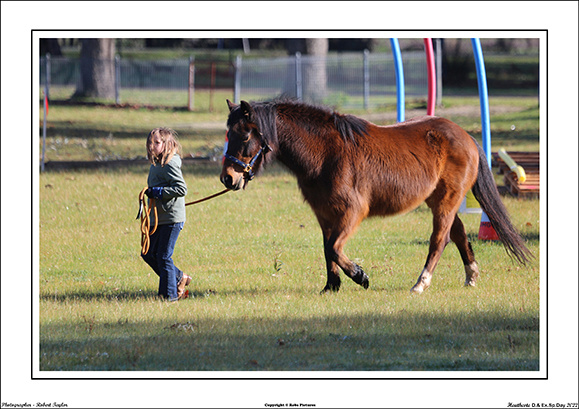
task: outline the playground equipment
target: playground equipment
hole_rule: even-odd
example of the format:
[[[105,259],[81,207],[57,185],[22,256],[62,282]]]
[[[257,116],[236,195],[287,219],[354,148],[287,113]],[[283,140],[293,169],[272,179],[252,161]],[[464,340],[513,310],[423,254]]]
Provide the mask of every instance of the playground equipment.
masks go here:
[[[393,54],[394,58],[396,78],[397,100],[397,122],[404,122],[405,118],[405,98],[404,81],[403,66],[399,43],[397,38],[391,38],[390,40]]]
[[[498,152],[499,157],[504,161],[511,171],[515,173],[517,177],[518,182],[524,183],[526,179],[526,174],[524,168],[517,164],[505,150],[505,149],[501,148]]]
[[[431,38],[425,38],[424,41],[426,55],[428,76],[428,96],[427,111],[427,115],[434,116],[435,105],[436,99],[436,81],[435,68],[433,46]]]
[[[402,123],[405,119],[405,94],[404,81],[403,64],[398,39],[396,38],[391,38],[390,40],[395,66],[396,79],[397,99],[397,121]],[[424,42],[426,54],[428,82],[428,92],[427,115],[434,116],[435,105],[436,101],[436,74],[434,58],[433,44],[431,38],[425,38]]]
[[[504,175],[504,184],[512,195],[519,198],[527,198],[538,197],[540,194],[540,156],[539,152],[506,152],[502,149],[497,153],[493,155],[494,159],[497,164],[499,169],[498,173]]]
[[[480,39],[476,38],[471,39],[475,60],[481,113],[482,137],[483,149],[487,158],[489,168],[492,168],[491,146],[490,123],[487,81],[483,55],[481,46]],[[498,236],[486,214],[482,212],[478,238],[482,240],[498,240]]]

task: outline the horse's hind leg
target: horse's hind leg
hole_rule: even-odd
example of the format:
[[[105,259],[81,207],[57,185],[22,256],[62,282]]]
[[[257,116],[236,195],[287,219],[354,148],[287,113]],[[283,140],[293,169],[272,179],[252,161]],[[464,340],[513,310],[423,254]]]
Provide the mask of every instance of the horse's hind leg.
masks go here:
[[[464,264],[466,276],[465,282],[465,286],[475,286],[479,273],[478,268],[470,242],[468,240],[463,224],[456,214],[450,233],[450,238],[457,246]]]
[[[430,241],[429,253],[424,268],[417,281],[410,291],[417,293],[421,293],[430,286],[433,271],[438,263],[446,245],[450,242],[451,238],[455,239],[463,257],[471,264],[475,260],[471,250],[467,252],[468,244],[462,223],[456,216],[461,201],[465,194],[459,186],[451,189],[452,184],[445,184],[443,189],[437,190],[426,200],[426,204],[431,208],[433,216],[433,230]]]
[[[441,256],[444,249],[450,240],[450,231],[453,221],[454,215],[439,215],[433,210],[434,215],[433,230],[430,240],[429,254],[428,254],[426,263],[416,283],[412,288],[411,291],[420,294],[430,286],[433,272]]]

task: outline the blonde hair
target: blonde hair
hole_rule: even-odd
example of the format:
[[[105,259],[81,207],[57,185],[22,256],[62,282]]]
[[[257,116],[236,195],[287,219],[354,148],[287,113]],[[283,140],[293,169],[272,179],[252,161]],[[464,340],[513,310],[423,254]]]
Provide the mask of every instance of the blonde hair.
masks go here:
[[[176,132],[169,128],[161,127],[152,130],[147,137],[147,159],[154,165],[159,163],[163,166],[172,159],[175,153],[181,155],[181,146],[178,140]],[[152,151],[152,139],[158,135],[164,143],[164,149],[159,156],[155,156]]]

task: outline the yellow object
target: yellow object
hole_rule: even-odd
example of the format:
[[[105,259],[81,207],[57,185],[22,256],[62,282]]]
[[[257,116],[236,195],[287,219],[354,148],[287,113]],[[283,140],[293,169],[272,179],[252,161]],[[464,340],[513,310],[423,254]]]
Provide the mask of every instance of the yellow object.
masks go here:
[[[459,212],[462,213],[471,214],[482,213],[482,208],[481,210],[480,205],[474,196],[471,189],[469,190],[466,195],[461,204],[459,208]]]
[[[499,155],[507,165],[510,169],[513,172],[517,175],[519,183],[524,183],[526,179],[526,175],[524,169],[520,166],[509,156],[505,150],[501,148],[498,152]]]
[[[476,208],[474,209],[480,208],[480,206],[474,195],[470,189],[467,193],[466,198],[466,207],[469,208]]]

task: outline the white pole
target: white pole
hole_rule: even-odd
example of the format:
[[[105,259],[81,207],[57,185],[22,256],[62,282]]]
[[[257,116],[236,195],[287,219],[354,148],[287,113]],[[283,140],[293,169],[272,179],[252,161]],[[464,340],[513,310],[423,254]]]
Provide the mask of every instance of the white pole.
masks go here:
[[[234,92],[234,103],[238,104],[240,103],[241,81],[242,58],[241,55],[237,55],[236,58],[235,69]]]
[[[44,172],[45,168],[45,154],[46,138],[47,122],[47,118],[48,110],[47,103],[49,88],[49,81],[50,73],[49,75],[50,59],[50,54],[47,54],[45,61],[45,84],[44,88],[43,109],[43,129],[41,166],[41,172]]]
[[[47,94],[48,86],[46,83],[45,85],[43,103],[43,113],[44,111],[43,118],[43,135],[42,154],[41,167],[41,171],[44,172],[45,168],[45,152],[46,140],[47,118],[47,107],[46,103],[47,99]]]
[[[296,97],[298,101],[302,101],[302,76],[301,57],[301,53],[296,51],[295,56],[295,62],[296,76],[295,80],[296,90]]]
[[[442,40],[439,38],[434,41],[436,41],[436,65],[437,87],[436,86],[437,93],[437,105],[442,108]]]
[[[370,86],[369,69],[369,50],[365,49],[363,55],[363,85],[364,105],[364,109],[368,111],[369,105]]]

